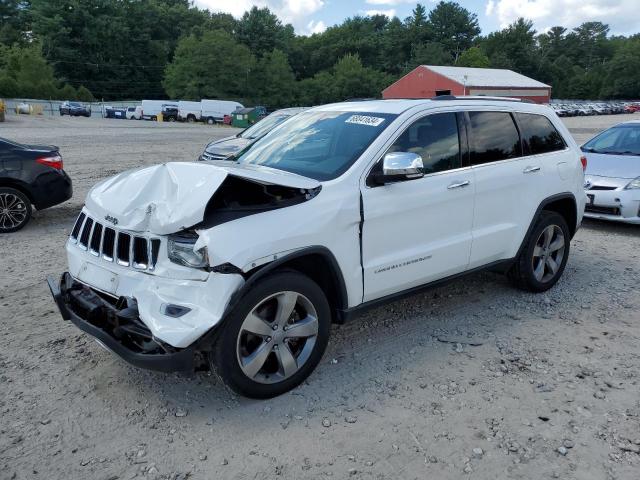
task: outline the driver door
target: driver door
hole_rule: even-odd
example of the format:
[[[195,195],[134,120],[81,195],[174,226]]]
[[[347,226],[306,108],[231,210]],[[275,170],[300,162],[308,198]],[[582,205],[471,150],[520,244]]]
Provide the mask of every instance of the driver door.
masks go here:
[[[402,291],[464,271],[468,266],[471,247],[474,198],[475,190],[473,172],[467,163],[466,138],[459,133],[464,128],[461,116],[455,113],[439,113],[423,117],[413,122],[394,142],[387,152],[402,151],[416,153],[422,157],[425,171],[425,177],[374,186],[370,181],[362,189],[363,210],[362,251],[364,278],[364,302]]]

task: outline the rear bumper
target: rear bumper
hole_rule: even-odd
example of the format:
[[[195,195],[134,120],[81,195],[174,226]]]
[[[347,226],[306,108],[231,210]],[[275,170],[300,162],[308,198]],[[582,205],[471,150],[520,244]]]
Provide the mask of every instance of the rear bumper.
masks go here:
[[[31,191],[35,207],[40,210],[54,206],[64,202],[72,198],[73,193],[72,182],[69,176],[63,171],[51,171],[39,175],[31,185]]]
[[[83,331],[92,336],[109,350],[136,367],[164,372],[185,371],[193,371],[195,366],[195,346],[181,349],[175,348],[155,338],[139,319],[136,306],[119,305],[120,301],[115,304],[109,302],[88,286],[73,279],[66,271],[58,282],[49,276],[47,283],[63,318],[72,322]]]

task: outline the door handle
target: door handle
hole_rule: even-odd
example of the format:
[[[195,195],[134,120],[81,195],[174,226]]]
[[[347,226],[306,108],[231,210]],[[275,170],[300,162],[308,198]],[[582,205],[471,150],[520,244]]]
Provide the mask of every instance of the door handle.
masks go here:
[[[527,174],[528,173],[532,173],[540,171],[542,169],[538,166],[527,166],[523,171],[523,173]]]
[[[470,181],[466,180],[467,181],[458,182],[450,184],[447,188],[451,190],[452,189],[454,189],[468,186],[469,184],[470,186]]]

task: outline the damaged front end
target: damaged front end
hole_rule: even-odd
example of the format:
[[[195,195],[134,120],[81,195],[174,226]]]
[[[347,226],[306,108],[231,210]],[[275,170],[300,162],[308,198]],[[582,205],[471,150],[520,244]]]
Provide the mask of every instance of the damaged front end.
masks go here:
[[[231,262],[218,254],[225,247],[235,246],[235,250],[260,257],[263,249],[271,249],[274,244],[258,237],[259,224],[240,242],[228,236],[222,241],[210,242],[208,235],[219,230],[221,225],[254,214],[290,207],[314,198],[321,189],[319,182],[299,176],[265,169],[175,163],[155,166],[118,175],[97,185],[91,191],[67,242],[68,269],[59,280],[47,279],[50,289],[63,317],[94,337],[104,346],[135,366],[160,371],[190,371],[204,363],[212,338],[225,315],[232,298],[245,283],[247,271],[241,267],[255,259]]]
[[[196,365],[196,348],[176,348],[156,338],[140,318],[136,301],[130,298],[121,297],[116,300],[105,295],[99,295],[95,290],[73,279],[66,271],[58,282],[50,276],[47,280],[52,295],[64,319],[72,321],[77,327],[96,338],[102,345],[135,366],[148,369],[167,372],[174,371],[192,371]]]

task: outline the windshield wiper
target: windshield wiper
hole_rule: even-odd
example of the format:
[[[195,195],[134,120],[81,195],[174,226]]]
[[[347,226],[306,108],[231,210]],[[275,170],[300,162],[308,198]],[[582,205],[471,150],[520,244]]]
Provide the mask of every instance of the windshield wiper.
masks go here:
[[[615,151],[598,151],[600,152],[595,152],[597,153],[613,155],[640,155],[639,153],[637,153],[629,151],[621,151],[623,152]]]

